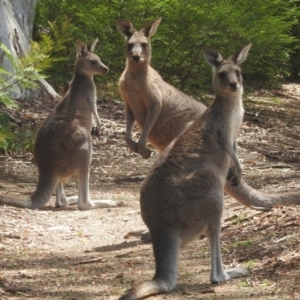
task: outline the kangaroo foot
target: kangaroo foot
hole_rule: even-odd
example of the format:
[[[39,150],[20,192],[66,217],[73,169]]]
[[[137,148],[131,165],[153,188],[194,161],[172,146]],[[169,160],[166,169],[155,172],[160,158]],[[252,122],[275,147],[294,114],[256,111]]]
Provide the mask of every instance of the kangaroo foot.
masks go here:
[[[150,232],[148,230],[142,229],[144,230],[139,230],[127,232],[124,236],[125,239],[127,239],[132,236],[135,237],[141,237],[141,241],[142,241],[146,243],[150,243],[152,242]]]
[[[152,152],[148,147],[139,147],[138,152],[144,159],[146,159],[150,157]]]
[[[96,200],[92,201],[84,203],[78,203],[78,209],[83,210],[87,210],[99,208],[107,208],[120,207],[125,206],[123,202],[119,201],[109,200]]]
[[[59,199],[59,201],[56,201],[55,206],[58,207],[64,207],[70,205],[74,205],[78,203],[78,196],[72,196],[68,197]]]
[[[246,269],[242,267],[236,267],[234,268],[229,268],[231,269],[224,270],[224,274],[217,274],[211,275],[211,282],[214,284],[216,284],[232,279],[246,276],[250,274],[249,270]]]
[[[232,268],[225,270],[224,271],[226,275],[227,279],[230,279],[242,277],[246,276],[250,274],[250,271],[248,269],[241,267],[234,267],[236,268]]]
[[[138,145],[135,141],[131,140],[126,140],[127,145],[129,146],[130,150],[136,153],[139,153],[138,146]]]

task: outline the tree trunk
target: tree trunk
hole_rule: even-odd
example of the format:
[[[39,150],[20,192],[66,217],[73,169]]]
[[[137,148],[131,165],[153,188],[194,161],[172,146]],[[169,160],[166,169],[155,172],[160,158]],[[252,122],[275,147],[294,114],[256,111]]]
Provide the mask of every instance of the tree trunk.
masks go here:
[[[13,56],[18,57],[23,56],[29,50],[33,27],[35,6],[37,0],[17,0],[13,1],[9,0],[0,0],[0,43],[3,43],[11,52]],[[38,95],[37,91],[25,89],[17,86],[11,97],[15,99],[35,99]],[[3,58],[0,52],[0,65],[10,72],[14,71],[8,60]],[[39,81],[51,96],[56,97],[56,92],[42,79]]]

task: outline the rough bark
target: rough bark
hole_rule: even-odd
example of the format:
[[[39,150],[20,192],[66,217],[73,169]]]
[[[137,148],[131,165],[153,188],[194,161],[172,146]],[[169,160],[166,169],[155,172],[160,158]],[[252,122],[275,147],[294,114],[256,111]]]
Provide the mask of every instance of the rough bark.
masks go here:
[[[34,15],[36,0],[0,0],[0,43],[3,43],[11,52],[16,57],[23,56],[29,50],[33,27]],[[15,99],[32,99],[36,98],[38,94],[37,91],[25,89],[16,86],[16,89],[11,96]],[[0,65],[4,67],[7,71],[13,72],[13,68],[9,62],[0,54]],[[48,91],[49,85],[41,78],[41,86],[53,97],[58,96],[51,86]]]

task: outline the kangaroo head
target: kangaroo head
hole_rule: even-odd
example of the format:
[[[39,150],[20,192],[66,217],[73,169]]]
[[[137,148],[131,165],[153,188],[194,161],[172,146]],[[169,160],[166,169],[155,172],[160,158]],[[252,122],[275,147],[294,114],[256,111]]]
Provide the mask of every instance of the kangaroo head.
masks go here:
[[[75,64],[75,73],[87,76],[100,75],[104,75],[108,73],[108,67],[103,64],[98,56],[94,53],[93,53],[96,45],[99,39],[95,39],[91,44],[87,44],[81,40],[77,40],[76,44],[77,58]]]
[[[144,28],[138,31],[134,28],[133,24],[125,20],[119,20],[117,23],[117,29],[125,36],[127,44],[126,50],[126,54],[127,58],[137,63],[145,61],[149,61],[151,56],[151,52],[150,37],[155,34],[158,27],[161,21],[161,17],[145,26]]]
[[[241,70],[239,66],[242,62],[244,62],[252,45],[251,43],[249,44],[226,59],[223,59],[222,55],[216,50],[212,48],[204,48],[203,53],[206,60],[213,68],[213,84],[215,91],[225,92],[229,93],[233,93],[238,91],[242,91],[242,79]]]

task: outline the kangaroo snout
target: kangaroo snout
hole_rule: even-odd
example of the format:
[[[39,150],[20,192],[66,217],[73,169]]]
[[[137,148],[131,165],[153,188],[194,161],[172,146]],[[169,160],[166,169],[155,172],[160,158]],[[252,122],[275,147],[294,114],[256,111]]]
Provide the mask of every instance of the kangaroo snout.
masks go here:
[[[133,61],[138,62],[143,61],[144,59],[144,55],[143,48],[141,44],[142,43],[135,43],[133,47],[132,48],[131,53],[131,57]]]
[[[229,82],[228,84],[229,88],[233,91],[236,91],[238,87],[238,82]]]
[[[102,64],[102,69],[104,74],[107,74],[109,72],[109,68],[107,66],[103,65]]]
[[[132,56],[132,58],[135,62],[139,62],[141,58],[141,57],[137,55],[133,55],[135,56]]]
[[[109,68],[101,62],[99,62],[96,68],[95,73],[99,75],[105,75],[109,72]]]

